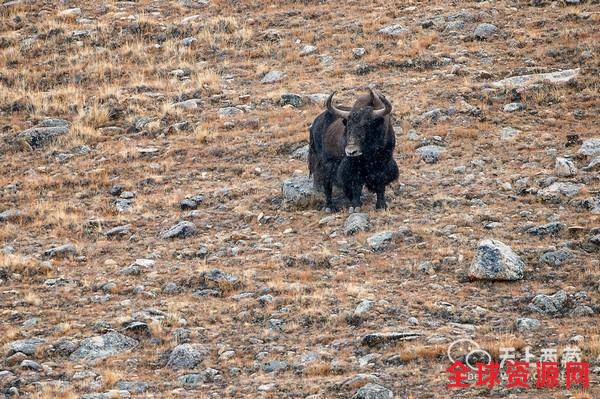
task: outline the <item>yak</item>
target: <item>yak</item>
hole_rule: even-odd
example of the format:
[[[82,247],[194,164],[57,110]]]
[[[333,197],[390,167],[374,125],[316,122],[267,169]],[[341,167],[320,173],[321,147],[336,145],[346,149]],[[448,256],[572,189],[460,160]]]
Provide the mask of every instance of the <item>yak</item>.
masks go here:
[[[316,190],[324,192],[326,200],[325,212],[338,211],[332,200],[332,190],[334,185],[342,189],[350,203],[349,212],[358,212],[362,204],[361,197],[363,185],[376,194],[376,209],[386,209],[385,187],[398,178],[399,172],[397,164],[393,157],[395,145],[395,136],[392,117],[392,104],[381,94],[370,89],[368,94],[359,96],[352,107],[335,106],[332,102],[335,91],[328,97],[326,104],[327,109],[317,116],[310,128],[308,164],[310,173],[313,177],[313,183]]]

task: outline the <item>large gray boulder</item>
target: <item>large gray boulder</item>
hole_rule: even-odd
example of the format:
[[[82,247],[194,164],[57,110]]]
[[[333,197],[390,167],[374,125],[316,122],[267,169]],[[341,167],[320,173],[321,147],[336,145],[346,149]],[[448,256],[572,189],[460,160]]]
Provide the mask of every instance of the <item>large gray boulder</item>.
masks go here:
[[[92,361],[105,358],[133,349],[138,345],[138,341],[115,331],[111,331],[103,335],[91,337],[83,340],[80,345],[70,356],[70,360],[75,361],[81,360]]]
[[[368,230],[369,226],[369,219],[368,214],[364,213],[353,213],[349,215],[344,224],[344,233],[347,235],[352,235],[360,231],[364,231]]]
[[[565,312],[566,310],[568,296],[564,290],[561,290],[552,295],[538,294],[540,295],[535,296],[531,303],[529,305],[529,310],[539,313],[549,315],[557,315]]]
[[[202,344],[196,344],[184,343],[174,348],[170,353],[167,363],[167,367],[177,370],[178,369],[192,369],[202,362],[208,354],[208,350]]]
[[[485,239],[479,243],[475,257],[469,269],[469,275],[471,278],[487,280],[500,280],[511,281],[523,279],[524,263],[520,257],[507,245],[497,240],[489,239]]]
[[[372,383],[368,383],[359,389],[356,393],[353,399],[393,399],[394,396],[391,390],[383,386],[376,384]]]
[[[300,207],[307,207],[315,203],[319,196],[319,193],[313,188],[313,179],[308,176],[297,176],[284,181],[282,185],[282,194],[284,203],[294,205]]]

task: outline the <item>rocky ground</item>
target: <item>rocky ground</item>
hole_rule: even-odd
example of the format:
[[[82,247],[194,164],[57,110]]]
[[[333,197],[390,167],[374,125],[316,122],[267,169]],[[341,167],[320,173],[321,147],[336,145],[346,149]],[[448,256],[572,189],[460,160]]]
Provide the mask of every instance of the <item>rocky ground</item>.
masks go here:
[[[389,1],[359,2],[273,1],[243,2],[219,0],[64,2],[16,0],[0,4],[0,384],[0,392],[7,397],[56,398],[202,397],[293,398],[453,398],[457,397],[600,398],[600,131],[600,6],[598,1]],[[375,212],[373,195],[366,192],[363,213],[324,214],[322,197],[312,192],[305,159],[308,127],[333,89],[346,104],[368,84],[383,92],[394,106],[400,179],[388,189],[388,211]],[[589,368],[589,388],[536,388],[476,387],[449,390],[447,346],[461,338],[473,339],[497,361],[502,347],[515,347],[517,359],[526,354],[577,346]]]

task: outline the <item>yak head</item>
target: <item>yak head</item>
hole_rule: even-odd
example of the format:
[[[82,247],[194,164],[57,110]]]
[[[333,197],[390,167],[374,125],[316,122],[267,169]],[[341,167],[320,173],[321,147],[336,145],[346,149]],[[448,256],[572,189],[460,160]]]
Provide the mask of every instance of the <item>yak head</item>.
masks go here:
[[[386,128],[386,121],[392,110],[392,105],[384,96],[369,89],[370,97],[369,101],[362,101],[359,99],[352,108],[346,107],[337,107],[331,103],[336,92],[333,92],[328,99],[326,105],[330,113],[342,119],[345,129],[344,135],[346,140],[345,149],[346,156],[351,157],[357,157],[369,152],[383,145]]]

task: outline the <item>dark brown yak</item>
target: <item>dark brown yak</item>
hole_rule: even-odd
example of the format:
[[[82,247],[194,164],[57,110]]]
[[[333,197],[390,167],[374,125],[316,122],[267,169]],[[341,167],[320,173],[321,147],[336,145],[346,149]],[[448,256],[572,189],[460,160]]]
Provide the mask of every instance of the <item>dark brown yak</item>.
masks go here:
[[[395,135],[392,125],[392,105],[384,96],[369,89],[369,94],[360,96],[352,107],[338,107],[331,104],[335,91],[329,97],[326,104],[327,110],[317,116],[310,129],[310,140],[308,161],[310,174],[313,176],[315,189],[324,191],[326,199],[326,211],[336,211],[332,198],[332,185],[341,187],[350,202],[349,212],[358,211],[361,204],[361,192],[364,185],[377,195],[376,209],[383,209],[387,207],[385,199],[385,187],[398,178],[398,168],[393,156],[395,145]]]

